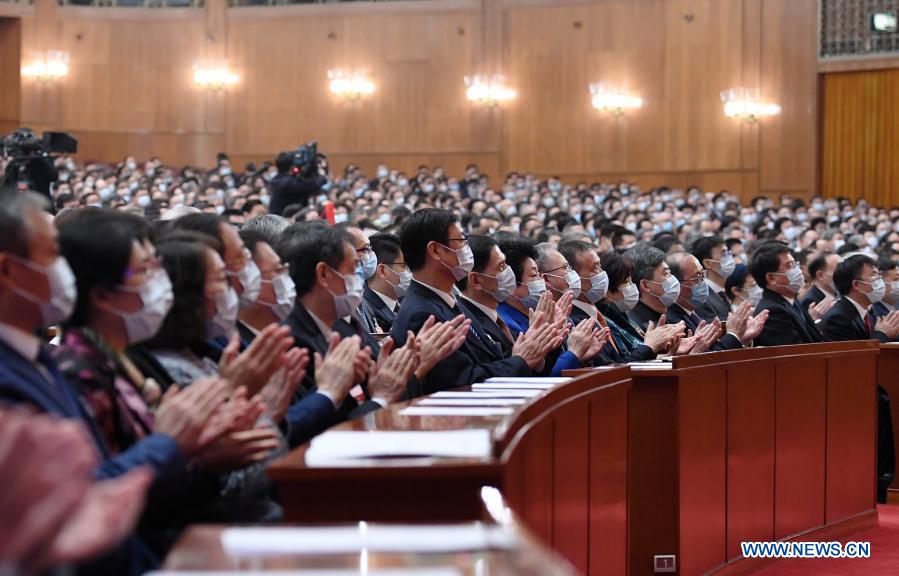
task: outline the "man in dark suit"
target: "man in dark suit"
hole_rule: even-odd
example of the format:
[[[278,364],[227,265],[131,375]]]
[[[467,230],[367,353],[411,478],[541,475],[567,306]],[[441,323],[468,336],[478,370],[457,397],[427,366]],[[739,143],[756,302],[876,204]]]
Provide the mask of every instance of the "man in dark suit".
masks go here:
[[[378,345],[355,315],[362,296],[362,284],[356,273],[356,253],[349,235],[339,229],[316,225],[295,224],[285,231],[277,247],[280,257],[289,264],[290,273],[296,286],[297,300],[293,309],[284,322],[291,330],[296,346],[308,349],[311,355],[318,354],[324,357],[328,352],[332,334],[337,334],[342,338],[358,336],[363,345],[355,361],[356,375],[354,384],[359,388],[337,392],[321,390],[317,387],[314,363],[310,362],[300,395],[303,400],[292,405],[288,412],[289,420],[293,410],[300,410],[310,396],[326,395],[330,403],[321,402],[314,406],[314,410],[305,421],[319,430],[310,431],[313,435],[343,418],[354,417],[371,411],[399,399],[404,394],[405,382],[399,388],[395,382],[379,375],[368,378],[373,359],[377,358],[379,351]],[[302,432],[301,436],[308,437],[310,432]]]
[[[378,265],[377,257],[368,238],[362,230],[354,224],[344,224],[337,227],[348,235],[355,252],[355,274],[360,278],[364,285],[369,278],[374,275]],[[355,311],[363,327],[371,334],[388,332],[377,321],[373,311],[364,297],[364,287],[363,289],[363,298]]]
[[[371,246],[376,255],[378,264],[374,275],[369,278],[364,294],[365,300],[372,312],[377,323],[384,331],[389,332],[392,328],[393,322],[399,309],[400,302],[411,282],[412,275],[405,263],[399,241],[399,237],[393,234],[382,234],[370,236]]]
[[[289,268],[281,259],[263,234],[252,231],[241,231],[240,236],[245,245],[249,249],[261,275],[261,286],[259,295],[253,303],[240,309],[237,327],[243,343],[249,344],[261,330],[271,324],[283,322],[294,307],[296,296],[295,285],[289,273]]]
[[[897,309],[897,303],[899,303],[899,264],[889,258],[883,257],[878,260],[878,268],[885,283],[886,293],[883,299],[873,305],[873,312],[876,318],[880,318],[885,316]]]
[[[825,338],[830,341],[840,341],[876,339],[883,343],[893,341],[899,334],[899,312],[893,312],[877,319],[872,310],[872,305],[880,302],[885,295],[886,287],[875,261],[867,256],[859,254],[850,257],[837,266],[834,275],[834,283],[842,297],[825,316],[821,323],[821,330]]]
[[[730,303],[725,293],[725,286],[727,278],[733,273],[736,264],[734,258],[721,237],[714,236],[710,237],[702,237],[693,242],[690,253],[699,261],[706,272],[706,282],[709,288],[707,301],[696,308],[695,312],[699,317],[707,322],[712,322],[716,317],[723,322],[726,321],[731,311]]]
[[[763,289],[763,295],[755,311],[757,315],[766,310],[770,313],[763,330],[755,340],[756,345],[771,346],[823,342],[823,338],[815,322],[804,308],[798,303],[797,294],[803,285],[804,279],[801,269],[793,257],[787,245],[779,241],[771,240],[760,245],[753,254],[749,267],[750,272],[758,285]]]
[[[708,286],[705,282],[705,272],[696,257],[686,252],[676,252],[668,255],[667,262],[672,274],[680,281],[680,291],[676,302],[667,309],[666,316],[669,323],[684,322],[688,330],[695,334],[703,321],[694,310],[706,301],[709,291]],[[748,308],[730,313],[726,318],[727,333],[722,336],[709,349],[715,351],[739,349],[752,343],[753,339],[761,332],[768,315],[763,312],[754,318],[748,318]]]
[[[837,266],[834,275],[835,286],[842,297],[825,316],[822,322],[822,333],[828,341],[843,341],[877,339],[882,343],[895,340],[899,333],[899,312],[894,311],[883,317],[875,318],[870,306],[881,301],[886,291],[886,287],[875,260],[860,254],[849,257]],[[889,394],[878,384],[878,455],[877,460],[878,502],[886,502],[887,490],[895,474],[895,457]]]
[[[487,236],[470,236],[469,242],[474,258],[473,270],[470,274],[456,283],[457,288],[462,292],[461,304],[480,322],[481,327],[495,347],[499,348],[503,358],[511,356],[514,340],[510,330],[497,312],[498,305],[509,297],[516,286],[515,275],[511,268],[506,265],[505,257],[494,240]]]
[[[639,287],[640,299],[633,309],[628,312],[628,318],[645,333],[650,321],[657,325],[669,306],[675,302],[680,292],[679,284],[676,278],[672,276],[665,260],[666,256],[664,252],[645,243],[641,243],[626,252],[625,256],[634,262],[633,282]]]
[[[820,320],[833,304],[834,300],[838,297],[834,281],[834,272],[842,259],[839,255],[832,253],[823,253],[814,258],[808,265],[809,274],[812,280],[812,285],[808,292],[803,296],[800,303],[804,309],[808,310],[813,320]]]
[[[492,345],[476,318],[459,305],[453,293],[454,283],[469,275],[475,262],[468,241],[456,218],[450,211],[439,209],[425,209],[414,212],[404,223],[400,235],[402,251],[414,278],[395,321],[391,335],[398,344],[405,343],[407,331],[417,333],[432,315],[439,322],[450,322],[460,315],[465,315],[470,322],[466,328],[465,339],[460,348],[436,364],[423,381],[422,393],[427,393],[469,385],[496,376],[527,376],[542,366],[545,354],[557,347],[562,334],[554,332],[555,328],[539,329],[533,326],[522,340],[516,343],[509,358],[503,358],[500,351]]]

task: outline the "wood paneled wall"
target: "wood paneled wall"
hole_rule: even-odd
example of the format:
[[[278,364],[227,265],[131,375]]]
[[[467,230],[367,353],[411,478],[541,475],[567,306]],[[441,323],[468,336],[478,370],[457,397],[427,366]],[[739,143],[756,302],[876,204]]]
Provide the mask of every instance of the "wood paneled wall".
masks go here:
[[[729,189],[745,196],[786,190],[809,195],[815,190],[816,103],[815,0],[431,0],[359,5],[349,4],[228,9],[222,19],[208,13],[217,2],[202,10],[165,10],[61,8],[54,12],[52,40],[40,39],[32,16],[22,16],[23,57],[40,43],[55,42],[71,54],[71,75],[57,87],[22,82],[21,121],[38,127],[71,130],[81,139],[82,156],[115,161],[128,153],[159,155],[169,162],[210,163],[218,150],[226,150],[239,162],[269,158],[279,150],[316,138],[337,167],[350,160],[369,169],[381,161],[409,170],[423,162],[444,164],[454,172],[473,160],[491,175],[513,170],[560,175],[567,180],[628,179],[647,185],[665,183]],[[783,114],[753,126],[724,118],[718,93],[739,85],[760,86],[764,95],[783,106]],[[466,103],[462,78],[468,73],[501,71],[517,86],[520,98],[503,109],[479,109]],[[334,99],[327,91],[325,72],[329,67],[363,67],[369,69],[378,87],[372,98],[351,104]],[[205,93],[191,85],[192,60],[210,53],[226,55],[242,82],[228,93]],[[644,108],[616,119],[596,112],[590,105],[589,82],[623,83],[644,99]]]
[[[0,136],[17,127],[20,116],[20,85],[19,81],[20,71],[21,24],[18,18],[0,18]]]
[[[899,206],[899,112],[896,108],[899,101],[899,69],[887,70],[826,74],[823,83],[822,187],[824,195],[831,197],[842,196],[852,199],[866,198],[871,203],[888,207]]]

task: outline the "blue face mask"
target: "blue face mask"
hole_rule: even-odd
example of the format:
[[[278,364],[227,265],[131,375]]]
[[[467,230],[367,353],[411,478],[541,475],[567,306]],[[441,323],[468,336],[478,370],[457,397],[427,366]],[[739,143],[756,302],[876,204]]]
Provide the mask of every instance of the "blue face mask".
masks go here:
[[[694,306],[699,306],[703,304],[708,300],[709,294],[709,288],[707,283],[703,280],[701,283],[695,286],[691,287],[691,294],[690,303]]]
[[[369,251],[363,259],[361,263],[356,266],[356,274],[364,281],[373,276],[378,264],[377,256],[373,251]]]

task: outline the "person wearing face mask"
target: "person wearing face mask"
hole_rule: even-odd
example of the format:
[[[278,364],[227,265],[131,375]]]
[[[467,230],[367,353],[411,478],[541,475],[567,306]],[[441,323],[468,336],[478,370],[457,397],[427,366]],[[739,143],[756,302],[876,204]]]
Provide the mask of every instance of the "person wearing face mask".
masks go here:
[[[624,255],[634,262],[634,270],[631,278],[637,286],[640,293],[639,301],[628,313],[628,317],[641,331],[645,331],[651,322],[657,325],[669,306],[677,300],[680,292],[680,285],[677,279],[671,273],[665,261],[665,253],[642,242]]]
[[[92,473],[97,481],[130,477],[132,469],[147,468],[152,471],[155,491],[164,496],[171,494],[183,480],[188,458],[194,455],[209,413],[225,398],[224,383],[211,383],[207,396],[164,409],[157,413],[159,430],[141,428],[133,443],[119,446],[110,445],[99,420],[87,410],[87,398],[81,396],[77,386],[65,379],[47,347],[33,334],[40,328],[69,322],[74,310],[85,311],[96,300],[108,309],[105,321],[116,326],[120,343],[126,345],[131,335],[138,336],[144,323],[123,320],[136,317],[127,313],[142,305],[134,301],[134,290],[152,300],[156,291],[137,288],[147,278],[138,271],[119,297],[109,294],[78,297],[77,280],[65,258],[60,256],[56,229],[50,216],[44,212],[45,203],[37,194],[0,192],[0,402],[11,405],[27,405],[30,410],[47,413],[84,427],[101,460]],[[93,559],[82,568],[88,573],[140,574],[153,567],[156,561],[143,538],[130,535],[109,555]],[[119,265],[121,274],[118,279],[103,279],[117,286],[128,281],[123,273],[131,262],[139,267],[140,250],[132,238],[122,238]],[[147,414],[146,405],[134,387],[134,404],[143,415]],[[134,425],[142,426],[140,416],[132,412]],[[91,210],[89,218],[103,216],[105,212]]]
[[[380,233],[370,237],[371,247],[377,257],[377,265],[375,273],[369,278],[364,293],[365,301],[372,312],[375,320],[382,329],[389,332],[400,306],[400,301],[408,289],[411,283],[412,275],[407,266],[400,248],[399,239],[396,235]]]
[[[749,274],[747,265],[737,264],[732,275],[728,277],[725,286],[727,296],[733,307],[740,305],[745,302],[749,303],[753,310],[755,309],[761,299],[763,291],[756,283],[752,276]]]
[[[500,349],[504,357],[511,355],[514,339],[511,332],[497,311],[498,305],[510,297],[516,286],[514,271],[507,265],[505,257],[493,239],[487,236],[471,236],[469,241],[474,257],[474,263],[472,271],[467,277],[459,280],[456,284],[462,294],[462,305],[466,307],[473,317],[479,321],[481,328],[494,345]]]
[[[461,316],[464,328],[458,331],[465,336],[458,349],[435,365],[424,380],[421,392],[426,393],[468,385],[496,376],[526,376],[543,367],[545,355],[557,347],[564,336],[554,325],[542,330],[532,330],[517,340],[512,350],[512,355],[505,359],[491,343],[487,335],[467,310],[459,305],[453,290],[455,282],[467,277],[474,267],[474,257],[467,238],[454,214],[444,209],[423,209],[415,212],[404,221],[400,235],[401,246],[406,262],[414,275],[390,335],[399,344],[405,343],[407,332],[417,333],[431,317],[440,322],[454,322]]]
[[[253,304],[239,310],[237,328],[243,347],[253,341],[258,333],[270,325],[279,323],[285,320],[293,308],[296,297],[295,285],[289,274],[288,267],[281,260],[262,233],[242,230],[239,236],[252,254],[253,260],[261,273],[261,287],[259,296]]]
[[[516,279],[516,285],[510,296],[498,305],[497,312],[509,328],[514,340],[518,335],[527,331],[529,327],[529,317],[530,311],[536,308],[540,299],[547,290],[545,281],[540,277],[536,262],[538,256],[534,241],[529,239],[518,237],[512,237],[498,241],[498,246],[506,258],[507,265],[512,269]]]
[[[814,321],[818,321],[829,311],[839,297],[834,282],[834,274],[837,266],[842,260],[841,256],[831,253],[825,253],[819,255],[811,260],[808,265],[808,272],[812,282],[810,289],[801,298],[800,303],[810,314]]]
[[[899,308],[899,264],[890,258],[882,257],[877,262],[878,268],[885,283],[886,288],[884,297],[881,301],[874,304],[872,309],[875,317],[880,318]]]
[[[841,297],[821,322],[821,331],[827,341],[877,340],[882,343],[894,341],[899,337],[899,311],[893,311],[882,317],[875,316],[872,306],[882,301],[887,291],[886,285],[875,261],[864,255],[854,255],[844,260],[837,265],[834,275],[834,282]],[[895,456],[889,394],[878,384],[877,461],[877,502],[886,503],[887,491],[895,475]]]
[[[362,230],[354,224],[336,226],[340,230],[346,232],[351,239],[356,255],[356,262],[355,273],[362,283],[363,287],[370,277],[374,275],[378,266],[377,254],[372,249],[371,242]],[[355,311],[367,331],[371,334],[384,333],[385,329],[378,324],[376,316],[364,297],[358,304]]]
[[[725,286],[727,278],[733,273],[736,264],[732,254],[726,247],[724,240],[718,236],[700,238],[693,242],[690,252],[702,265],[706,272],[706,281],[709,291],[707,302],[697,307],[696,312],[699,317],[707,322],[712,322],[716,317],[722,321],[726,320],[731,311],[731,307],[725,293]]]
[[[755,345],[770,346],[822,342],[823,338],[815,322],[797,299],[797,295],[802,287],[804,279],[800,266],[795,260],[788,246],[776,240],[769,240],[758,246],[752,255],[749,266],[749,270],[756,282],[763,290],[763,295],[756,308],[756,315],[766,310],[770,313],[764,328],[755,341]]]
[[[210,214],[189,214],[171,221],[171,229],[199,232],[213,238],[218,252],[225,264],[225,273],[228,278],[229,283],[238,299],[238,306],[243,308],[252,305],[258,297],[261,289],[261,277],[259,269],[253,260],[252,255],[241,239],[237,230],[221,217]],[[216,334],[216,337],[229,336],[228,334]]]
[[[558,249],[572,268],[578,274],[581,284],[580,294],[574,301],[569,319],[576,325],[585,320],[592,320],[599,327],[609,330],[610,338],[592,364],[597,365],[645,361],[654,359],[657,353],[665,350],[673,344],[682,327],[673,324],[649,329],[645,336],[650,345],[644,344],[643,339],[636,339],[615,322],[609,319],[598,309],[597,304],[608,295],[609,276],[602,266],[601,259],[591,244],[580,241],[567,241],[559,244]]]
[[[705,272],[696,257],[686,252],[669,254],[666,261],[673,276],[679,280],[680,290],[676,301],[667,308],[666,315],[668,322],[684,322],[687,329],[695,334],[705,322],[696,314],[696,308],[707,302],[709,289],[705,279]],[[753,340],[761,331],[768,315],[765,311],[754,317],[749,316],[750,308],[748,302],[741,307],[730,313],[726,319],[727,333],[722,336],[711,346],[710,351],[716,351],[737,349],[751,345]],[[717,325],[717,317],[712,321]]]

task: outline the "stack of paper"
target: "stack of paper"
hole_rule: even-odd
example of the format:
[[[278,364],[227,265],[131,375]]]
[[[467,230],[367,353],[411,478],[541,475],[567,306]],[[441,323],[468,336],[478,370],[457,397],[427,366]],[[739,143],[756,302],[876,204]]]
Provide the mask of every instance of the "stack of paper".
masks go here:
[[[489,430],[483,429],[439,431],[329,431],[313,439],[305,456],[306,463],[311,466],[336,464],[359,458],[413,457],[427,456],[438,457],[485,458],[490,456],[492,447]]]
[[[410,406],[400,411],[399,414],[405,416],[479,416],[483,417],[496,416],[505,416],[510,414],[514,411],[513,408],[503,407],[462,406]]]
[[[481,397],[478,396],[465,398],[424,398],[415,405],[420,406],[513,406],[525,403],[527,399],[517,398],[503,398]]]
[[[473,398],[518,398],[527,399],[538,395],[542,393],[540,389],[530,390],[502,389],[487,389],[485,390],[459,391],[447,391],[437,392],[428,396],[427,398],[434,399]]]
[[[486,383],[490,384],[497,383],[530,384],[545,384],[550,386],[564,384],[571,382],[573,378],[567,377],[495,377],[487,380]]]
[[[373,553],[452,553],[476,550],[499,549],[513,549],[517,543],[516,534],[497,526],[490,526],[479,523],[436,525],[369,525],[362,522],[355,526],[346,527],[248,528],[230,528],[222,531],[221,542],[224,552],[233,557],[246,557],[290,554],[295,555],[311,554],[316,555],[358,553],[363,550]]]

